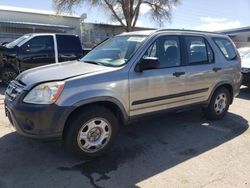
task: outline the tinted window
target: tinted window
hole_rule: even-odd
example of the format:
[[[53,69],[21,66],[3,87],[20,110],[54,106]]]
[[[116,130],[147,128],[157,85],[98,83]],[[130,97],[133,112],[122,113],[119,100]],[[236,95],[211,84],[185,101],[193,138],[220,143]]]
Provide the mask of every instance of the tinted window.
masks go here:
[[[27,42],[21,47],[23,52],[26,53],[33,53],[50,52],[48,51],[54,52],[54,46],[53,37],[51,36],[36,36]]]
[[[59,53],[64,52],[70,52],[74,51],[78,52],[82,50],[82,49],[79,38],[77,36],[63,35],[58,35],[56,36],[57,40],[58,51]]]
[[[225,57],[226,59],[231,60],[235,58],[237,54],[236,53],[235,49],[233,45],[230,41],[230,40],[223,38],[215,38],[214,40],[217,45],[218,46]]]
[[[159,61],[160,65],[160,68],[164,68],[171,67],[179,66],[181,65],[180,50],[180,44],[179,39],[178,37],[170,36],[163,36],[165,37],[160,37],[152,44],[144,55],[144,57],[157,57]]]
[[[188,64],[201,64],[212,63],[213,61],[213,53],[211,48],[205,40],[204,38],[200,37],[185,37],[185,41],[187,49],[188,57]]]

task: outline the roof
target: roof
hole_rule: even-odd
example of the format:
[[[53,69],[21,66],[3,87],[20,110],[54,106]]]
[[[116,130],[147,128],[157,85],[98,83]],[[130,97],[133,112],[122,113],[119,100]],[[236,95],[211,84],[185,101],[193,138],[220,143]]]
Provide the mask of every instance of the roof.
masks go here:
[[[27,27],[33,27],[33,26],[41,28],[47,28],[62,29],[66,29],[71,30],[75,28],[73,27],[72,27],[64,25],[48,24],[39,23],[29,22],[24,22],[8,21],[0,21],[1,26],[2,25],[6,25],[10,26],[8,25],[13,24],[15,25],[15,27],[21,26],[22,27],[26,26]]]
[[[226,34],[232,34],[242,32],[250,32],[250,26],[246,26],[248,27],[244,27],[238,28],[230,29],[218,31],[218,32]]]
[[[179,33],[180,35],[180,33],[193,34],[201,34],[205,35],[204,34],[208,35],[219,36],[223,35],[223,33],[210,32],[194,30],[177,29],[161,29],[157,30],[149,30],[135,31],[127,33],[125,32],[120,35],[149,35],[155,33],[163,32],[167,32],[175,34]]]
[[[81,16],[64,13],[60,13],[59,15],[56,11],[51,11],[36,9],[32,9],[20,7],[8,6],[0,5],[0,12],[1,10],[6,11],[19,12],[26,13],[39,14],[46,15],[50,15],[68,17],[76,18],[80,19],[81,17]]]

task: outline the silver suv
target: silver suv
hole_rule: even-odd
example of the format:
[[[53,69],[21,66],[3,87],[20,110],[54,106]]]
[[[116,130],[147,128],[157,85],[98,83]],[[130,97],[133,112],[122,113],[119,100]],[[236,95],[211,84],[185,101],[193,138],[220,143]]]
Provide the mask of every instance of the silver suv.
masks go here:
[[[195,105],[200,105],[208,119],[215,120],[221,119],[226,113],[235,96],[238,95],[241,82],[241,69],[240,58],[237,54],[236,48],[227,36],[215,33],[181,30],[158,30],[156,31],[142,31],[121,34],[106,41],[94,49],[81,60],[55,64],[29,70],[22,73],[7,87],[5,100],[6,114],[18,133],[33,138],[63,138],[68,149],[75,152],[89,156],[94,156],[102,154],[112,145],[119,126],[126,124],[137,118],[146,116],[165,111],[181,109]]]

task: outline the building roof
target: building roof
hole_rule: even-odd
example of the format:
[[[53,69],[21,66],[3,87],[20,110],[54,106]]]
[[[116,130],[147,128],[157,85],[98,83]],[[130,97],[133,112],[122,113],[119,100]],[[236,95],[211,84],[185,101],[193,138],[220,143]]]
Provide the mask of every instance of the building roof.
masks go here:
[[[78,18],[79,19],[82,17],[80,16],[71,14],[63,13],[58,14],[56,11],[51,11],[36,9],[32,9],[20,7],[8,6],[6,6],[0,5],[0,12],[1,10],[8,11],[17,12],[28,13],[37,14],[48,15],[52,15],[57,16],[55,15],[66,17]]]
[[[67,30],[71,30],[75,28],[73,27],[72,27],[64,25],[48,24],[39,23],[29,22],[24,22],[8,21],[0,21],[1,26],[2,25],[6,25],[11,26],[13,23],[13,26],[17,28],[21,27],[24,28],[22,27],[30,28],[34,27],[34,26],[38,28],[46,28],[44,29],[49,28],[58,29]]]
[[[92,25],[105,26],[117,27],[121,27],[123,26],[119,24],[115,24],[103,23],[99,23],[87,22],[83,22],[83,24],[88,24]],[[137,26],[134,28],[141,29],[152,30],[156,30],[156,28],[143,27]]]
[[[248,27],[244,27],[238,28],[230,29],[218,31],[218,32],[226,34],[232,34],[242,32],[250,32],[250,26],[246,26]]]

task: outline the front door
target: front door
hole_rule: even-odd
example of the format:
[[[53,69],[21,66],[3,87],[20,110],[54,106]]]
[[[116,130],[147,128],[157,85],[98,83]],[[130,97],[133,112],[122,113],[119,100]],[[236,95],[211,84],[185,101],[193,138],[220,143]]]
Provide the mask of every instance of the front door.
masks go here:
[[[55,63],[55,56],[54,45],[53,36],[36,36],[24,44],[19,48],[18,59],[20,63],[20,70],[23,71],[32,68],[36,67],[53,63]]]
[[[158,58],[160,65],[159,69],[145,70],[142,72],[136,72],[131,68],[129,75],[130,97],[130,116],[133,116],[145,113],[177,107],[182,105],[185,98],[185,94],[187,90],[185,83],[186,74],[185,76],[186,69],[185,66],[182,66],[181,55],[181,45],[180,40],[178,36],[160,36],[153,43],[146,51],[142,58],[149,57],[154,57]]]

